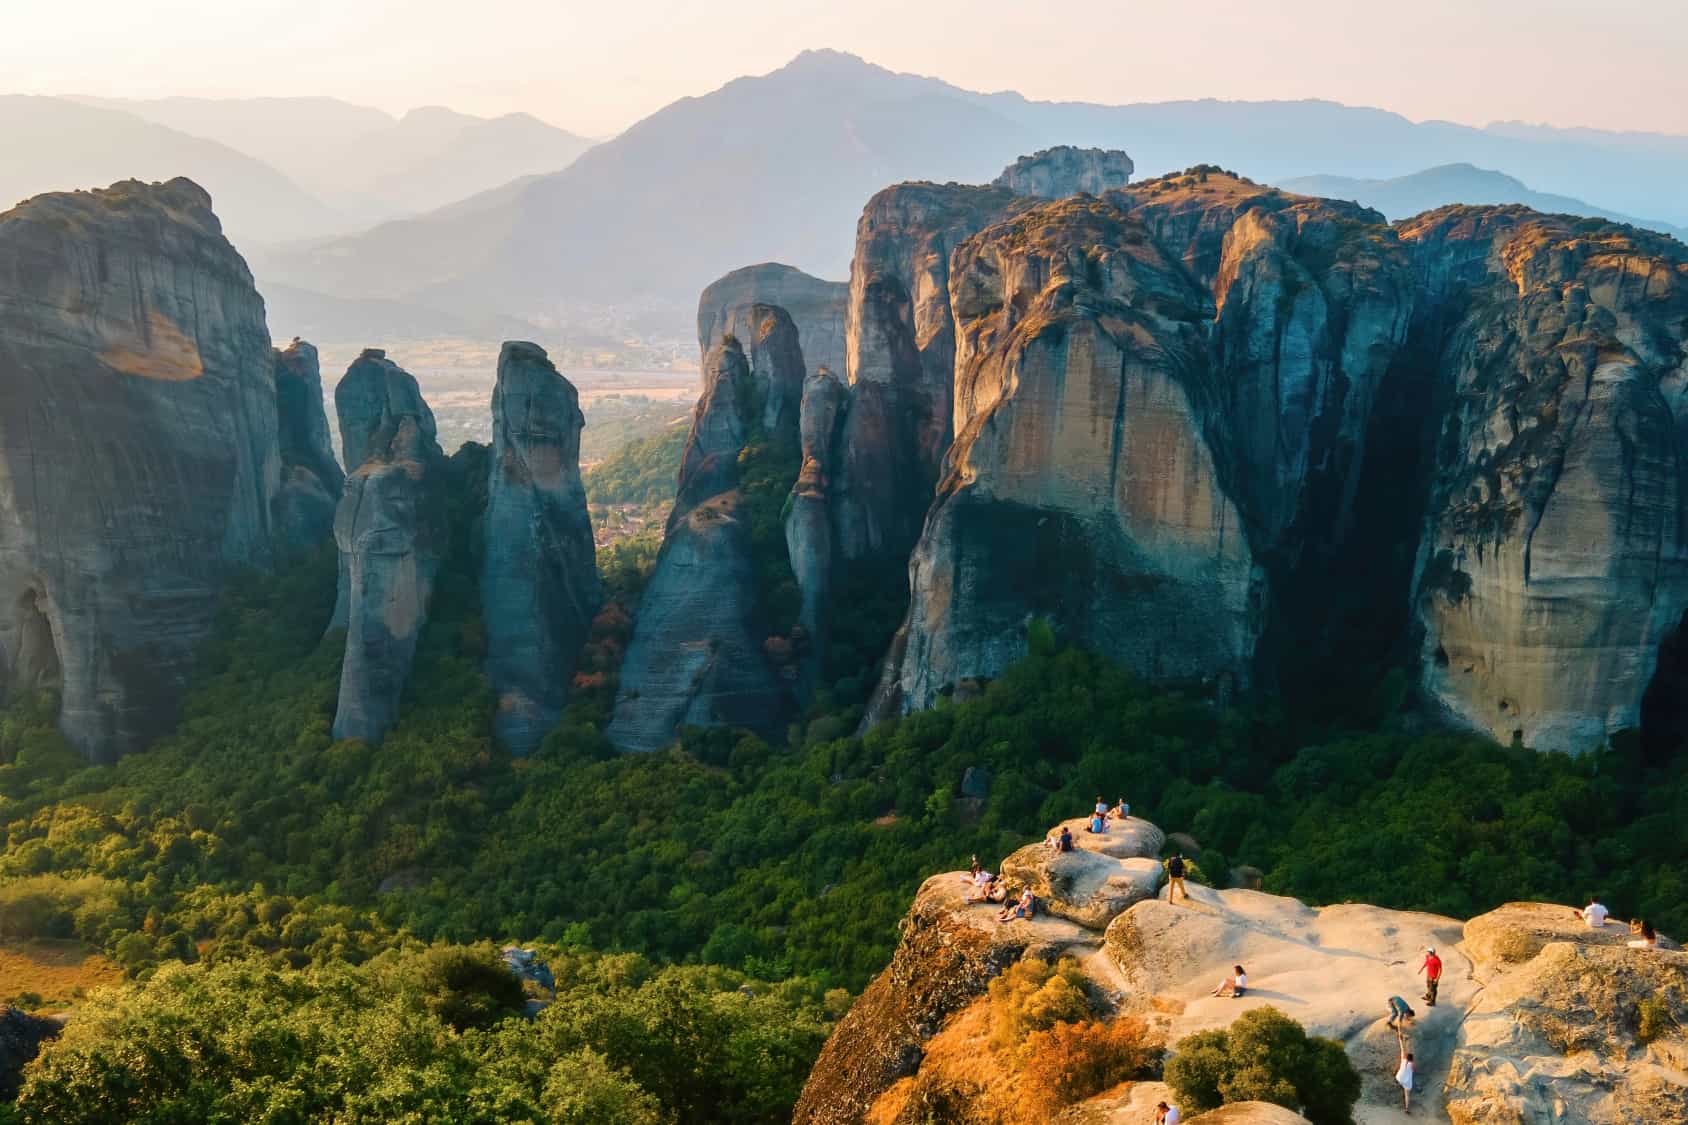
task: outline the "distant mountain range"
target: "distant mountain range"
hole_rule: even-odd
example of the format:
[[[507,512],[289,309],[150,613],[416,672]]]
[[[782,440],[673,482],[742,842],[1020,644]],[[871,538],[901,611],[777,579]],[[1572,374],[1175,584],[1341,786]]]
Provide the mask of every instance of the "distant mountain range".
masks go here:
[[[1014,93],[979,94],[934,79],[898,74],[838,52],[814,51],[765,76],[737,79],[711,94],[676,101],[562,169],[438,211],[259,260],[259,277],[330,293],[566,321],[578,303],[667,307],[680,325],[703,285],[743,261],[779,260],[828,278],[847,275],[854,219],[869,196],[885,183],[915,179],[984,182],[1017,156],[1057,142],[1122,148],[1131,153],[1142,176],[1211,161],[1266,182],[1282,182],[1316,169],[1336,178],[1391,178],[1460,160],[1501,166],[1541,187],[1591,196],[1585,214],[1659,214],[1663,223],[1688,221],[1688,200],[1675,187],[1688,177],[1688,148],[1679,139],[1505,126],[1481,129],[1439,122],[1415,123],[1390,112],[1320,102],[1179,102],[1118,106],[1030,101]]]
[[[1637,218],[1601,208],[1576,198],[1535,191],[1519,180],[1504,173],[1459,162],[1392,179],[1369,179],[1328,175],[1303,176],[1281,181],[1276,186],[1295,193],[1357,202],[1380,211],[1393,221],[1452,203],[1476,205],[1518,203],[1545,213],[1557,213],[1606,218],[1667,234],[1688,243],[1688,229],[1662,221]]]
[[[486,120],[435,107],[414,110],[402,117],[328,98],[277,98],[234,100],[173,98],[150,101],[0,96],[0,134],[6,141],[6,159],[0,163],[0,209],[45,191],[100,187],[122,179],[163,180],[186,175],[212,192],[220,218],[243,249],[350,233],[387,219],[429,211],[530,174],[561,170],[593,143],[522,113]]]

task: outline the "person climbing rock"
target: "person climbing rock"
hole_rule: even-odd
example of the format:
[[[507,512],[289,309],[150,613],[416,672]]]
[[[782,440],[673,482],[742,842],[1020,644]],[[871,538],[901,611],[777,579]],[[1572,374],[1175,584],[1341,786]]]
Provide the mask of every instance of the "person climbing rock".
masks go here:
[[[1423,998],[1427,1005],[1432,1007],[1436,1005],[1440,979],[1443,969],[1442,963],[1434,947],[1426,947],[1424,951],[1425,956],[1419,970],[1426,975],[1426,989]]]
[[[1401,996],[1391,996],[1388,1001],[1389,1011],[1388,1027],[1399,1030],[1406,1022],[1416,1018],[1416,1013]]]
[[[1187,902],[1189,897],[1184,882],[1186,871],[1186,863],[1181,852],[1175,854],[1166,861],[1165,868],[1169,885],[1168,894],[1168,903],[1174,901],[1175,894],[1182,893]]]
[[[1415,1065],[1413,1052],[1407,1050],[1403,1041],[1401,1048],[1399,1065],[1395,1075],[1395,1081],[1403,1089],[1404,1107],[1404,1112],[1411,1114],[1411,1094],[1413,1089],[1415,1076]]]

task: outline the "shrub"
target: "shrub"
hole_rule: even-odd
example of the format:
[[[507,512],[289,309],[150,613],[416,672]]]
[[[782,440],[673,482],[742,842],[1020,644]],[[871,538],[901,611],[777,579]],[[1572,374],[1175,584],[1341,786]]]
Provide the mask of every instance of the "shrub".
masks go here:
[[[1152,1037],[1146,1024],[1139,1019],[1121,1018],[1110,1023],[1087,1021],[1076,1023],[1058,1023],[1046,1030],[1033,1032],[1025,1038],[1021,1068],[1024,1088],[1043,1096],[1050,1111],[1091,1096],[1121,1082],[1152,1077],[1162,1051],[1162,1043]]]
[[[1338,1041],[1308,1036],[1303,1027],[1273,1007],[1263,1007],[1245,1014],[1226,1029],[1198,1033],[1179,1042],[1165,1068],[1165,1078],[1185,1106],[1200,1112],[1231,1102],[1260,1100],[1298,1109],[1316,1125],[1353,1125],[1352,1109],[1360,1094],[1361,1080]]]
[[[1676,1026],[1667,1001],[1661,996],[1648,996],[1639,1001],[1637,1012],[1638,1019],[1637,1038],[1642,1044],[1648,1044],[1670,1032]]]
[[[1088,1020],[1093,1012],[1081,969],[1074,960],[1065,957],[1054,965],[1037,958],[1027,958],[1011,967],[991,982],[989,988],[992,1027],[991,1042],[997,1049],[1012,1050],[1019,1048],[1031,1033],[1048,1029],[1059,1023],[1076,1023]]]
[[[595,1125],[602,1122],[617,1122],[623,1125],[663,1125],[672,1120],[654,1097],[644,1090],[625,1072],[613,1068],[602,1055],[588,1049],[583,1049],[564,1056],[551,1067],[544,1084],[542,1101],[549,1120],[557,1125]]]
[[[506,1016],[522,1011],[525,1006],[525,994],[520,980],[486,947],[442,947],[431,950],[423,957],[420,975],[428,1012],[459,1031],[491,1026]]]

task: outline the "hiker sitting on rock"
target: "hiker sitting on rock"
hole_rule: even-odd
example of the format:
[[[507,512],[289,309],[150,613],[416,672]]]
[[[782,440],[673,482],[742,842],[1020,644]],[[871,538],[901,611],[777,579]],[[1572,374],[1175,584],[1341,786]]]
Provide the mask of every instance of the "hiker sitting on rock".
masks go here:
[[[1107,832],[1107,820],[1104,807],[1104,811],[1093,813],[1090,819],[1087,827],[1087,831],[1094,834],[1101,834]]]
[[[1057,853],[1070,852],[1074,850],[1074,841],[1070,829],[1064,824],[1058,834],[1053,834],[1047,839],[1051,850]]]
[[[1011,920],[1031,920],[1035,913],[1035,898],[1032,891],[1029,887],[1024,889],[1016,903],[1010,907],[1006,907],[998,915],[998,922],[1007,922]]]
[[[1110,810],[1109,815],[1111,818],[1123,821],[1129,818],[1130,812],[1130,806],[1122,795],[1115,806]]]
[[[1658,936],[1654,927],[1645,920],[1641,920],[1636,930],[1638,937],[1627,942],[1630,948],[1647,949],[1658,949]]]
[[[1601,929],[1605,927],[1609,913],[1606,907],[1598,901],[1598,896],[1591,894],[1587,905],[1579,911],[1575,912],[1582,918],[1586,926],[1591,929]]]
[[[988,901],[992,892],[999,881],[999,877],[991,873],[981,870],[974,879],[972,887],[967,894],[964,901],[968,903],[974,903]]]
[[[1213,991],[1212,995],[1219,997],[1239,998],[1245,995],[1247,987],[1247,977],[1243,966],[1235,965],[1231,974]]]

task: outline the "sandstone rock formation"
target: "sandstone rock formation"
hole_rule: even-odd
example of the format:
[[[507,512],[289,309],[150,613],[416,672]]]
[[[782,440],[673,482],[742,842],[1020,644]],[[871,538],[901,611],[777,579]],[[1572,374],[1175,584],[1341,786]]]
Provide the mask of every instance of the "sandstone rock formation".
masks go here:
[[[325,411],[317,350],[308,342],[295,338],[288,347],[274,352],[280,471],[280,483],[274,504],[275,530],[282,547],[290,551],[309,549],[332,536],[334,515],[344,484],[344,473],[335,457]]]
[[[837,469],[841,428],[849,393],[844,383],[830,370],[822,367],[805,380],[800,409],[801,465],[784,525],[788,556],[802,597],[798,620],[807,638],[810,653],[805,663],[804,692],[811,688],[819,673],[828,635],[827,613],[836,551],[830,504],[833,477]]]
[[[821,366],[840,374],[845,371],[845,322],[849,288],[845,283],[821,280],[795,268],[777,263],[765,263],[734,270],[706,287],[700,295],[698,313],[699,352],[705,355],[727,335],[734,335],[749,348],[748,312],[757,304],[782,308],[795,324],[805,362],[804,375],[810,375]]]
[[[38,196],[0,215],[0,644],[8,693],[52,686],[60,692],[60,727],[73,746],[99,762],[139,748],[172,724],[196,649],[208,634],[219,582],[231,566],[268,566],[272,556],[272,506],[279,478],[276,393],[264,307],[244,261],[224,237],[207,194],[188,180],[159,184],[121,183],[105,190]]]
[[[1223,476],[1224,422],[1205,359],[1204,322],[1212,306],[1133,221],[1108,204],[1084,197],[1044,205],[983,231],[954,254],[949,292],[956,325],[956,445],[910,566],[911,608],[898,682],[904,709],[922,709],[963,677],[994,676],[1024,653],[1026,620],[1045,616],[1066,637],[1114,656],[1150,676],[1190,679],[1224,677],[1246,684],[1259,627],[1261,583],[1244,522]]]
[[[444,547],[444,458],[436,439],[435,422],[414,378],[376,349],[368,349],[348,369],[335,391],[343,451],[351,468],[335,518],[335,537],[340,557],[340,586],[334,626],[346,628],[346,643],[333,736],[379,742],[395,722]]]
[[[795,1110],[796,1125],[902,1120],[913,1092],[925,1087],[995,1097],[977,1078],[1010,1065],[1006,1057],[981,1069],[974,1060],[989,1047],[988,981],[1022,958],[1072,957],[1105,1009],[1100,1018],[1137,1017],[1173,1046],[1190,1033],[1228,1025],[1249,1008],[1271,1004],[1316,1034],[1341,1040],[1363,1081],[1358,1121],[1394,1121],[1399,1111],[1396,1035],[1385,1023],[1389,995],[1416,996],[1423,983],[1414,973],[1426,945],[1435,945],[1445,964],[1439,1004],[1419,1006],[1410,1034],[1419,1066],[1413,1116],[1472,1125],[1480,1122],[1680,1120],[1688,1109],[1688,953],[1629,949],[1616,922],[1604,934],[1587,931],[1570,907],[1516,903],[1463,924],[1454,919],[1350,903],[1316,909],[1279,896],[1190,885],[1191,898],[1169,904],[1165,890],[1072,920],[1061,908],[1100,905],[1082,886],[1055,884],[1064,863],[1130,865],[1129,855],[1164,841],[1158,830],[1134,819],[1106,843],[1080,834],[1081,852],[1034,863],[1035,875],[1008,875],[1011,895],[1042,878],[1052,893],[1034,920],[1000,924],[991,905],[965,903],[965,872],[930,877],[915,898],[891,964],[863,993],[826,1043]],[[1105,1092],[1062,1113],[1058,1120],[1075,1123],[1147,1120],[1156,1101],[1177,1098],[1161,1083],[1142,1082]],[[1300,1121],[1282,1108],[1240,1103],[1212,1113],[1213,1121]],[[1238,962],[1250,974],[1248,995],[1216,998],[1212,990]],[[1663,1019],[1639,1042],[1641,998],[1664,997]]]
[[[1503,208],[1447,208],[1403,223],[1402,234],[1417,255],[1422,283],[1443,328],[1432,340],[1444,382],[1441,421],[1413,603],[1423,634],[1422,682],[1427,693],[1466,725],[1542,749],[1577,750],[1597,746],[1613,731],[1636,725],[1661,642],[1682,627],[1688,599],[1688,250],[1667,238],[1607,223]]]
[[[1045,199],[1058,199],[1081,193],[1100,195],[1105,191],[1126,187],[1134,170],[1134,161],[1123,151],[1060,145],[1020,158],[1006,168],[992,183],[1018,194]]]
[[[739,487],[738,454],[761,429],[766,392],[802,380],[801,371],[778,371],[759,381],[738,339],[730,336],[712,349],[704,365],[705,386],[684,451],[677,495],[653,575],[642,596],[621,671],[617,702],[607,736],[623,750],[652,751],[670,743],[680,726],[727,724],[767,731],[784,718],[790,691],[763,652],[767,631],[757,588],[748,502]],[[796,334],[789,317],[761,318],[781,334]],[[769,353],[789,359],[794,350],[780,344]]]
[[[843,558],[905,557],[917,536],[952,435],[952,394],[955,336],[949,296],[949,264],[952,251],[966,238],[1006,214],[1034,203],[1003,188],[915,183],[890,187],[870,199],[859,222],[849,290],[846,350],[851,399],[842,440],[835,518],[839,551]]]
[[[579,466],[579,443],[584,421],[574,386],[555,369],[543,348],[530,343],[507,342],[501,351],[492,402],[493,430],[480,587],[488,651],[486,668],[495,696],[494,729],[501,743],[518,756],[531,753],[561,714],[577,659],[601,600],[593,536]]]

